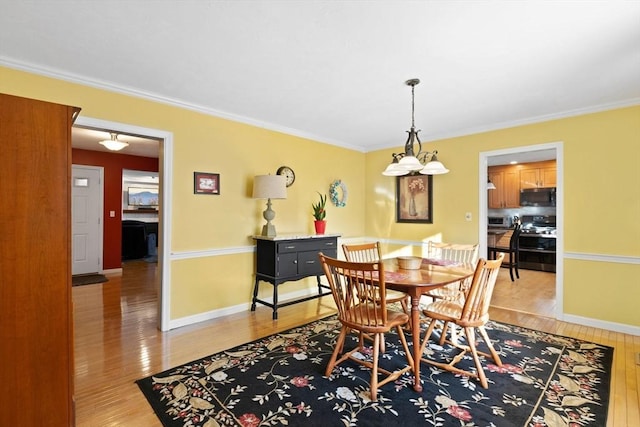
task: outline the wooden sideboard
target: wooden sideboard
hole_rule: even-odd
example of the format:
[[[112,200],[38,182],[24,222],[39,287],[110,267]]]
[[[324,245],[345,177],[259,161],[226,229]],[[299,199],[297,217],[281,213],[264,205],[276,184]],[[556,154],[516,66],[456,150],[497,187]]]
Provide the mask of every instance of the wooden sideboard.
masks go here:
[[[251,311],[255,311],[257,302],[272,308],[273,312],[272,318],[277,320],[277,308],[331,294],[329,287],[321,283],[321,276],[324,275],[318,255],[319,251],[330,257],[337,257],[337,239],[340,235],[313,235],[315,236],[275,237],[252,236],[256,242],[256,270]],[[311,276],[317,276],[318,294],[281,303],[278,300],[278,286],[285,282],[299,280]],[[273,285],[273,303],[258,298],[259,285],[262,280]]]

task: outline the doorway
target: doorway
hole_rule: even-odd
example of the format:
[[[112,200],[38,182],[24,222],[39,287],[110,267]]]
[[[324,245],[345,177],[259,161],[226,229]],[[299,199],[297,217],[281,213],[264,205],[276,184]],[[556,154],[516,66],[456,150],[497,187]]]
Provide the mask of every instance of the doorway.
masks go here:
[[[163,331],[169,330],[170,324],[169,312],[170,302],[170,267],[168,250],[171,246],[171,227],[170,220],[171,216],[172,196],[171,186],[172,180],[173,135],[171,132],[96,119],[80,116],[76,121],[74,126],[100,130],[111,133],[119,133],[144,138],[154,139],[160,141],[158,149],[159,181],[158,239],[157,243],[158,247],[157,253],[159,282],[157,312],[158,328]]]
[[[562,308],[563,304],[563,225],[564,221],[563,198],[564,194],[563,173],[563,142],[550,143],[484,152],[479,153],[479,233],[478,240],[480,244],[480,256],[487,257],[488,203],[487,179],[489,165],[507,164],[509,159],[517,159],[521,163],[555,159],[557,169],[556,196],[556,262],[555,285],[555,308],[554,312],[555,318],[561,320],[563,316]]]

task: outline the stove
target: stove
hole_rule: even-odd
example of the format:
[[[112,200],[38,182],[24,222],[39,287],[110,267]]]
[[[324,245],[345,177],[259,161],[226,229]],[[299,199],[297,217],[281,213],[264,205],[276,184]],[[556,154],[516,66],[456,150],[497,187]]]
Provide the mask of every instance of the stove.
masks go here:
[[[522,231],[519,240],[519,267],[525,269],[554,272],[556,271],[556,215],[540,215],[530,216],[526,215],[522,217]]]

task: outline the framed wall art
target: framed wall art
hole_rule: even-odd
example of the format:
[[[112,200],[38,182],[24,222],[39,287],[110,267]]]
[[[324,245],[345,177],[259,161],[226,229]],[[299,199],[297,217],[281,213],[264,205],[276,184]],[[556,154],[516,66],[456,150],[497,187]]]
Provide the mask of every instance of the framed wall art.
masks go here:
[[[220,175],[216,173],[194,172],[194,194],[201,194],[220,195]]]
[[[400,223],[433,223],[432,194],[432,182],[433,176],[417,174],[397,177],[396,186],[396,221]]]

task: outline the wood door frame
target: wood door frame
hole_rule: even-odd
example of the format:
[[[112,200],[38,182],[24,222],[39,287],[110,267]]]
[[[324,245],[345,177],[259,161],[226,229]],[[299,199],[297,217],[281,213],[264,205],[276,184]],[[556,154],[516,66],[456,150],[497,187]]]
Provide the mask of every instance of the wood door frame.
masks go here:
[[[170,311],[171,267],[170,258],[171,238],[173,157],[173,133],[167,131],[81,116],[76,119],[75,125],[97,129],[101,129],[153,138],[160,140],[159,153],[159,182],[160,192],[158,254],[158,265],[160,276],[158,294],[158,329],[165,331],[170,330]]]
[[[488,172],[488,158],[493,156],[551,149],[555,150],[557,173],[556,228],[557,232],[556,243],[556,290],[555,319],[560,320],[566,319],[563,310],[564,266],[564,186],[563,172],[564,168],[563,141],[548,143],[483,152],[479,152],[479,174],[478,178],[479,186],[479,199],[478,240],[480,247],[480,257],[487,258],[487,236],[488,196],[486,187]]]

